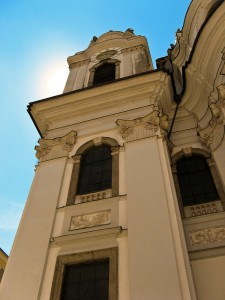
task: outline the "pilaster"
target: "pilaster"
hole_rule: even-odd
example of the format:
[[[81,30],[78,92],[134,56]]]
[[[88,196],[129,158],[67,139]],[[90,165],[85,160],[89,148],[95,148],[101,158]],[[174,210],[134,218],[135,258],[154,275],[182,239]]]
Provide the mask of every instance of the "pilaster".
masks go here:
[[[125,142],[126,168],[126,177],[128,212],[128,245],[129,251],[128,258],[129,270],[130,300],[143,299],[194,300],[196,298],[192,280],[182,227],[169,163],[165,138],[167,131],[168,124],[166,115],[156,107],[152,107],[152,111],[148,115],[132,120],[118,120],[117,124],[120,128],[121,134]]]

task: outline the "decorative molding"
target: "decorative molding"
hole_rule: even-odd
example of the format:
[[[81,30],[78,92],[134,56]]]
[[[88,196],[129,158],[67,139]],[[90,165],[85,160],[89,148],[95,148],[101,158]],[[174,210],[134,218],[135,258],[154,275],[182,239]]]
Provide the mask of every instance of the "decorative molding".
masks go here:
[[[90,61],[90,59],[87,59],[83,60],[69,64],[69,68],[71,69],[77,67],[83,66],[84,65],[88,65],[88,64]]]
[[[185,217],[188,218],[200,216],[210,214],[221,212],[223,211],[223,207],[222,206],[221,201],[213,201],[215,202],[206,203],[198,205],[188,206],[189,207],[184,207]]]
[[[36,157],[42,161],[46,161],[48,160],[57,158],[67,156],[70,151],[72,150],[74,145],[75,145],[76,139],[76,133],[75,131],[71,131],[70,133],[62,137],[60,137],[52,139],[41,139],[38,141],[40,145],[35,147],[36,153]]]
[[[75,198],[75,204],[86,203],[86,202],[90,202],[98,200],[106,199],[112,197],[112,189],[108,189],[108,190],[99,191],[99,192],[92,193],[81,195],[77,195]]]
[[[221,242],[225,240],[225,226],[223,225],[219,226],[211,227],[208,228],[197,230],[190,231],[189,234],[190,241],[192,246],[194,246],[206,244],[211,244],[217,242]]]
[[[120,128],[120,132],[122,136],[123,139],[128,142],[131,141],[137,140],[148,137],[157,136],[165,136],[167,132],[168,126],[168,118],[167,116],[162,114],[157,110],[153,110],[151,113],[146,116],[137,118],[132,120],[124,120],[120,119],[116,121],[116,123]]]
[[[219,96],[219,100],[216,102],[212,102],[209,106],[210,112],[211,110],[212,117],[207,127],[199,130],[199,134],[202,141],[204,143],[213,151],[218,147],[222,140],[224,136],[224,114],[222,108],[224,100],[224,96],[225,92],[224,89],[225,85],[221,85],[217,87]]]
[[[102,52],[96,56],[96,59],[100,61],[105,60],[111,58],[111,57],[116,55],[117,54],[117,50],[113,50],[115,49],[111,50],[107,50],[103,52]]]
[[[86,214],[74,216],[71,219],[70,230],[74,230],[86,228],[93,227],[97,226],[110,224],[111,222],[110,217],[111,219],[111,210],[109,209],[110,210],[105,210],[103,211]]]
[[[220,84],[222,85],[217,86],[218,95],[219,97],[219,101],[223,103],[224,106],[225,102],[225,84]]]
[[[121,48],[121,53],[131,52],[139,50],[140,50],[144,49],[142,50],[146,51],[146,47],[142,44],[138,44],[140,45],[137,45],[130,47],[122,49]]]

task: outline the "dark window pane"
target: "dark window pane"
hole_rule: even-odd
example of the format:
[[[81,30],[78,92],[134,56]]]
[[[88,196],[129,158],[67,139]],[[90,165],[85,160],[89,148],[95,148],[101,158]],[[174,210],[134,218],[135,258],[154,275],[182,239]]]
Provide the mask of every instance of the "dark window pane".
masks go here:
[[[184,158],[177,163],[177,173],[183,204],[184,206],[191,205],[199,204],[216,200],[219,198],[215,185],[208,166],[206,162],[205,158],[198,156],[191,156],[193,157]]]
[[[110,63],[106,63],[98,67],[95,71],[93,83],[93,85],[99,84],[107,82],[114,80],[115,80],[115,64]]]
[[[78,186],[78,194],[85,194],[89,193],[103,190],[112,187],[112,160],[111,151],[110,147],[103,145],[105,146],[94,147],[84,153],[81,163],[81,167]]]
[[[104,300],[104,299],[108,300],[109,273],[109,259],[104,261],[96,261],[85,263],[73,265],[69,265],[65,267],[65,270],[63,282],[61,296],[61,300]]]

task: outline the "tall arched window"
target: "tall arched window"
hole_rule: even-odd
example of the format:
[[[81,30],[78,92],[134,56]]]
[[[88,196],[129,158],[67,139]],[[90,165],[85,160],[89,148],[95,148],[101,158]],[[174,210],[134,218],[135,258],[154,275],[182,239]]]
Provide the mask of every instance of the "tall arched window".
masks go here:
[[[107,189],[112,188],[112,160],[111,151],[110,147],[106,145],[101,145],[103,146],[94,147],[85,152],[82,157],[80,173],[78,185],[78,189],[77,194],[81,194],[79,195],[90,193]]]
[[[177,175],[183,206],[188,206],[200,204],[218,200],[219,198],[216,187],[213,180],[210,170],[205,158],[200,156],[192,156],[190,157],[184,157],[179,161],[177,163]]]
[[[114,63],[105,63],[101,65],[95,70],[93,85],[95,85],[107,82],[114,80],[115,80],[116,68]]]
[[[76,155],[72,157],[73,163],[73,167],[67,201],[67,205],[77,204],[118,196],[119,190],[119,145],[116,140],[109,137],[98,137],[85,143],[77,150]]]

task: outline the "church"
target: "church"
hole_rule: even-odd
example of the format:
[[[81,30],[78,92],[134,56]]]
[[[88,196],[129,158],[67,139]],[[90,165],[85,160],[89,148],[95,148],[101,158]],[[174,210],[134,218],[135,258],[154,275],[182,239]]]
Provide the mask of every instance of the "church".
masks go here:
[[[225,300],[225,139],[224,134],[225,110],[225,2],[221,0],[193,0],[188,8],[182,30],[176,31],[176,42],[168,51],[168,56],[157,59],[154,69],[147,41],[144,36],[138,35],[129,27],[125,32],[110,31],[92,39],[86,49],[69,57],[68,62],[70,72],[62,94],[28,104],[28,112],[41,137],[35,149],[38,160],[35,175],[14,243],[0,287],[0,300],[213,300]]]

